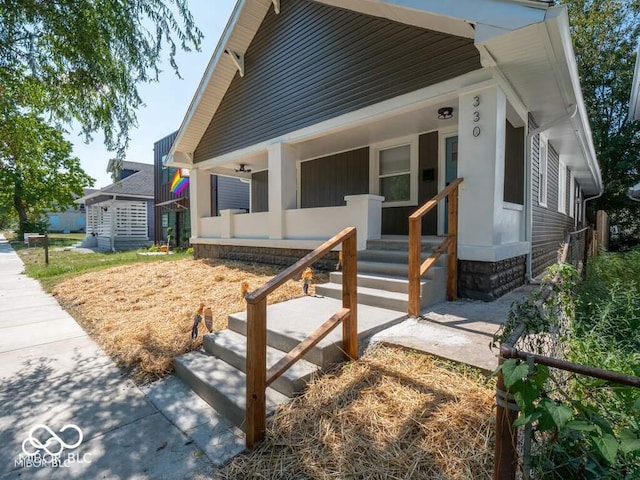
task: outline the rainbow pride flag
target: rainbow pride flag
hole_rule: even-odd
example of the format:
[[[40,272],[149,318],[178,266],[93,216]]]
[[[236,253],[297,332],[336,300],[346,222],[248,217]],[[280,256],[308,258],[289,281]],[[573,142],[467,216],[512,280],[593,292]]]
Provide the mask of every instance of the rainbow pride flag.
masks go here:
[[[176,195],[180,195],[189,184],[189,173],[187,169],[178,169],[175,174],[171,182],[170,191]]]

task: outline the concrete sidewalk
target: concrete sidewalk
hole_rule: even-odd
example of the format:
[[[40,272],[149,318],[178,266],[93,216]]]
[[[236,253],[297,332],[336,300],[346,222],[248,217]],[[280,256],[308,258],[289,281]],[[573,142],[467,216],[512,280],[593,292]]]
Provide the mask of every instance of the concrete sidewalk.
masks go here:
[[[0,478],[65,478],[154,479],[202,478],[210,475],[213,469],[244,449],[242,435],[173,376],[142,389],[128,380],[82,329],[37,282],[22,274],[23,263],[0,234],[0,446]],[[26,459],[22,446],[30,452],[58,451],[68,445],[55,465],[67,461],[60,466],[52,466],[50,460],[43,464],[39,455]],[[73,449],[81,434],[74,427],[63,429],[68,423],[79,427],[83,437],[81,443]]]

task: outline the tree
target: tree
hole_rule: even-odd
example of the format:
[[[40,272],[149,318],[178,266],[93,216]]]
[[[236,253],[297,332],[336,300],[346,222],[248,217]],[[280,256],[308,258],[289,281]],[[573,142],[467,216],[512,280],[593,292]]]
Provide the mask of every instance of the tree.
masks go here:
[[[630,122],[628,116],[629,100],[635,65],[635,53],[640,35],[640,2],[627,0],[562,0],[568,8],[577,63],[581,79],[582,90],[590,120],[596,153],[600,164],[605,189],[602,197],[594,201],[596,209],[607,210],[613,222],[640,233],[640,204],[627,199],[628,189],[640,182],[640,122]]]
[[[93,185],[93,179],[82,170],[79,159],[72,156],[72,144],[65,140],[60,130],[47,124],[42,118],[33,113],[24,113],[14,108],[13,115],[9,115],[5,109],[4,114],[11,120],[0,125],[0,199],[8,200],[19,222],[19,231],[24,232],[30,225],[38,222],[46,210],[59,211],[73,205],[74,199],[83,194],[83,188]],[[7,206],[5,203],[1,212],[6,222]]]
[[[88,141],[95,131],[103,131],[107,148],[116,152],[116,158],[123,159],[128,142],[128,130],[136,124],[136,110],[142,103],[137,88],[138,83],[157,81],[162,50],[167,47],[172,68],[178,73],[175,57],[178,46],[183,50],[199,49],[202,34],[195,26],[187,5],[188,0],[130,0],[108,1],[72,0],[0,0],[0,98],[10,96],[14,103],[23,109],[49,115],[51,120],[65,123],[78,120]],[[0,123],[7,122],[6,118],[0,117]]]

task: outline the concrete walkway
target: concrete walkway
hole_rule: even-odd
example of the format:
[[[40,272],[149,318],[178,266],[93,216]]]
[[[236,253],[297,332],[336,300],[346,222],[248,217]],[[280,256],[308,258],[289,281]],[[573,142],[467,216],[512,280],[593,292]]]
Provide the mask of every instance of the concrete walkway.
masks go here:
[[[380,342],[407,347],[478,368],[488,374],[497,367],[497,350],[490,348],[493,336],[499,328],[508,318],[509,311],[513,303],[521,301],[531,295],[532,291],[540,287],[533,285],[525,285],[492,302],[486,302],[464,299],[452,302],[442,302],[422,310],[420,318],[407,320],[377,334],[372,338],[372,342]]]
[[[30,478],[189,479],[210,476],[212,470],[243,450],[243,439],[240,432],[219,416],[177,379],[171,376],[142,390],[133,384],[96,345],[81,328],[38,283],[22,274],[23,263],[0,234],[0,446],[0,478]],[[52,462],[45,453],[45,447],[54,453],[64,449],[58,461]],[[30,453],[39,452],[29,460],[23,453],[23,447]],[[80,432],[74,427],[64,428],[68,424],[76,425],[84,437],[78,446]]]

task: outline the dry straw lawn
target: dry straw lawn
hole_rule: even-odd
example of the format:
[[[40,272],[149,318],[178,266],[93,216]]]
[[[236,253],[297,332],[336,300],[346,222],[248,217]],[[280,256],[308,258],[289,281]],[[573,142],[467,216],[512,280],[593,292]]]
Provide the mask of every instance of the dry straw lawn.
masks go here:
[[[494,416],[492,406],[493,390],[476,373],[456,369],[430,356],[388,347],[377,347],[362,359],[312,383],[306,393],[278,411],[268,425],[267,440],[252,453],[238,457],[214,475],[215,479],[402,479],[492,479]]]
[[[190,339],[193,316],[200,302],[212,307],[214,319],[214,331],[226,328],[228,314],[246,310],[246,305],[240,293],[240,284],[248,280],[251,292],[278,273],[275,268],[231,262],[183,259],[184,260],[133,264],[89,273],[63,281],[53,289],[53,293],[63,306],[70,311],[97,343],[137,380],[141,382],[151,381],[172,371],[172,358],[202,346],[202,334],[207,330],[201,323],[197,340]],[[301,281],[289,281],[267,298],[272,304],[302,295]],[[314,282],[324,281],[322,275],[315,275]]]

